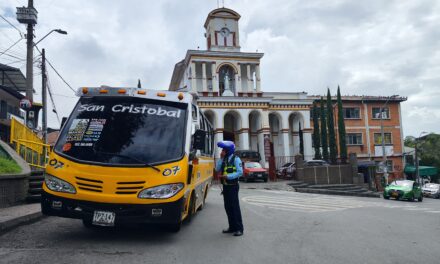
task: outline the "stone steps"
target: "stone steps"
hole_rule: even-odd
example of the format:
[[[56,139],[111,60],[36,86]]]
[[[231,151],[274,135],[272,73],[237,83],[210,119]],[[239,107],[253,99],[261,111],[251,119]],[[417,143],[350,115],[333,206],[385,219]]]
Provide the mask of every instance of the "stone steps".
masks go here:
[[[27,201],[30,202],[36,202],[40,201],[41,197],[43,181],[44,181],[44,170],[40,169],[36,169],[31,171],[31,174],[29,178],[29,188],[27,197]]]
[[[302,182],[293,182],[288,184],[298,192],[311,193],[325,194],[329,194],[349,196],[374,197],[380,197],[380,194],[372,192],[361,186],[356,185],[352,184],[339,184],[317,185],[310,185],[306,183]]]

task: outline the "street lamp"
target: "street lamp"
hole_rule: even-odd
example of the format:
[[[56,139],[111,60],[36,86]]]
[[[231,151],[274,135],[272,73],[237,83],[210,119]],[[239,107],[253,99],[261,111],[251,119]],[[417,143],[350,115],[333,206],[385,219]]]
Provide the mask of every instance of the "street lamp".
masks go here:
[[[388,174],[387,161],[387,157],[385,149],[385,139],[384,134],[383,115],[383,111],[384,109],[387,105],[390,99],[392,99],[398,96],[399,95],[393,95],[389,97],[388,97],[386,101],[383,106],[380,107],[380,118],[381,134],[383,161],[383,173],[385,180],[385,184],[388,184]],[[388,110],[388,114],[389,116],[389,112]]]
[[[420,133],[419,137],[415,139],[415,160],[416,172],[416,179],[420,185],[421,186],[422,184],[419,172],[419,168],[418,151],[418,142],[420,138],[423,134],[424,135],[429,133],[423,131],[423,132]]]
[[[53,32],[58,32],[56,33],[67,35],[67,32],[63,30],[59,29],[55,29],[51,30],[49,33],[48,32],[45,36],[35,43],[34,42],[34,46],[35,46],[39,43],[49,35]]]

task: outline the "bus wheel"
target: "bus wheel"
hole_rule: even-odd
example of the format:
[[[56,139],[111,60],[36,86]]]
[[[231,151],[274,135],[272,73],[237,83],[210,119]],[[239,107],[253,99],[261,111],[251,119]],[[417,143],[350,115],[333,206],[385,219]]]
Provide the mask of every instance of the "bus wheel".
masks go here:
[[[190,204],[188,210],[187,221],[190,222],[193,216],[195,207],[195,196],[193,192],[190,199]]]
[[[170,232],[175,233],[179,232],[181,228],[181,224],[182,224],[180,220],[179,222],[175,224],[171,224],[167,226],[167,230]]]
[[[200,211],[203,210],[204,207],[206,202],[206,199],[208,191],[208,187],[209,186],[205,187],[204,196],[201,206],[199,208]]]

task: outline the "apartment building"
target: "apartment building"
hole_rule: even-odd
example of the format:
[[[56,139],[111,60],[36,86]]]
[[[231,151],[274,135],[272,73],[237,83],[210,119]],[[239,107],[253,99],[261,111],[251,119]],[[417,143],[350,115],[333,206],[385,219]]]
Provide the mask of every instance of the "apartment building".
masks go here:
[[[342,96],[344,123],[345,121],[347,149],[348,153],[356,153],[359,161],[372,161],[379,165],[383,160],[383,150],[385,150],[387,169],[389,176],[389,180],[403,177],[404,165],[404,143],[401,112],[401,103],[408,99],[405,97],[360,96]],[[338,114],[336,97],[333,97],[334,115],[336,135],[338,135]],[[382,144],[382,134],[381,132],[382,126],[384,131],[384,147]],[[377,166],[377,173],[382,174],[383,172],[380,166]],[[309,96],[319,102],[320,96]],[[336,136],[337,146],[339,146],[339,138]],[[312,125],[314,120],[311,120]]]

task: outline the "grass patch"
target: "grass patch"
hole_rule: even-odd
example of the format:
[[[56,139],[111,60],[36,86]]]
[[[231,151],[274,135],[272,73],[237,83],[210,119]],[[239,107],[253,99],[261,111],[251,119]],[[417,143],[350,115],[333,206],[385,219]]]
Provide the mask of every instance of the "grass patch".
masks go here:
[[[13,173],[17,173],[21,172],[21,168],[20,167],[14,160],[2,157],[0,157],[0,174]]]

